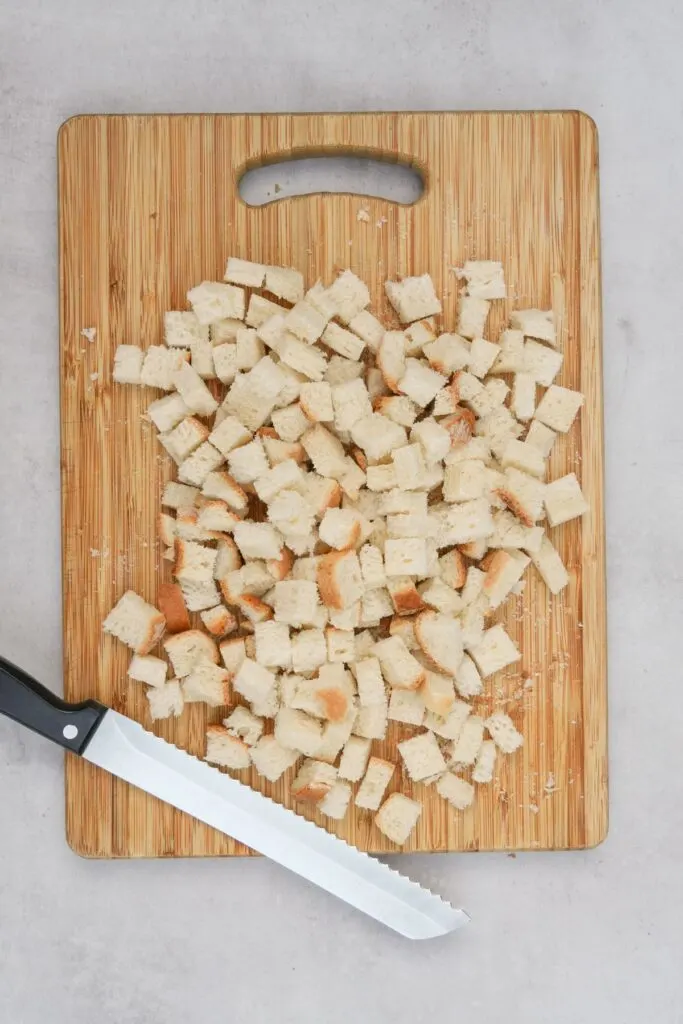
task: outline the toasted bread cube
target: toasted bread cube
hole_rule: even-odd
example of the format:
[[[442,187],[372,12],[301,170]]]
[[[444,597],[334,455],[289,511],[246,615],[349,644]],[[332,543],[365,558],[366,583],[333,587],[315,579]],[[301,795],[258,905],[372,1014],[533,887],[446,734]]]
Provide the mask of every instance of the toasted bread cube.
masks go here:
[[[343,323],[348,324],[369,304],[370,300],[369,290],[364,282],[349,270],[343,270],[326,292],[326,297],[334,309],[335,313]]]
[[[524,335],[522,331],[509,329],[502,332],[499,341],[501,351],[492,369],[492,373],[511,373],[526,372]]]
[[[465,368],[471,360],[471,345],[466,339],[457,334],[443,333],[435,340],[424,346],[424,353],[433,369],[448,376]]]
[[[246,657],[246,648],[244,638],[235,638],[222,642],[219,646],[220,654],[224,664],[231,676],[234,676],[241,666]]]
[[[497,754],[495,742],[486,739],[482,744],[473,769],[471,777],[473,782],[480,784],[490,783],[493,779],[493,775]]]
[[[463,647],[460,622],[452,616],[445,615],[430,609],[420,613],[416,618],[414,626],[416,639],[421,649],[437,670],[452,676],[456,673],[463,656]]]
[[[485,463],[477,460],[470,460],[446,466],[444,475],[443,494],[444,500],[448,502],[461,502],[481,498],[487,491],[487,476]]]
[[[427,731],[398,744],[398,749],[409,777],[414,781],[419,781],[440,773],[446,771],[446,764],[438,744],[432,732]]]
[[[190,415],[190,411],[181,397],[178,393],[172,393],[151,403],[147,409],[147,416],[161,433],[166,433],[170,431]]]
[[[525,342],[523,362],[525,374],[544,387],[550,387],[561,368],[564,358],[562,354],[537,341],[529,340]]]
[[[482,746],[484,730],[484,721],[480,716],[470,715],[465,721],[457,739],[452,742],[450,753],[450,760],[452,764],[463,765],[469,765],[474,764]]]
[[[297,750],[309,757],[313,757],[321,745],[323,728],[321,722],[300,710],[284,707],[277,712],[275,719],[275,737],[280,744],[289,749]]]
[[[360,550],[359,555],[359,559],[363,581],[366,590],[378,589],[384,587],[386,583],[386,577],[382,552],[379,548],[371,544],[365,544]]]
[[[445,739],[452,740],[457,740],[470,713],[471,709],[470,705],[464,701],[456,700],[450,712],[444,717],[428,712],[425,719],[425,726],[432,732]]]
[[[222,454],[207,441],[198,446],[191,454],[180,463],[178,470],[178,477],[180,481],[197,487],[201,487],[209,474],[218,468],[224,461]]]
[[[376,363],[388,388],[392,391],[398,393],[399,389],[399,384],[405,372],[406,354],[406,335],[401,331],[388,331],[384,334],[376,353]]]
[[[322,342],[333,351],[347,359],[354,361],[359,361],[366,345],[359,336],[341,327],[333,322],[329,322],[322,334]]]
[[[455,702],[455,691],[453,679],[440,673],[426,670],[425,681],[420,690],[420,694],[426,708],[431,711],[443,717],[447,717]]]
[[[306,760],[299,770],[291,786],[290,791],[293,797],[297,800],[318,803],[329,794],[336,782],[337,776],[337,769],[331,765],[315,760]]]
[[[241,285],[246,287],[261,288],[263,285],[266,273],[266,269],[263,265],[229,256],[224,276],[224,281],[237,285]]]
[[[372,414],[372,407],[366,385],[361,378],[356,378],[343,383],[334,385],[331,390],[334,415],[335,430],[339,433],[350,431],[356,421]]]
[[[367,739],[383,740],[386,735],[388,720],[388,705],[386,697],[383,702],[362,707],[358,710],[353,729],[354,734]]]
[[[494,491],[510,510],[525,526],[532,527],[542,516],[546,485],[537,479],[515,468],[507,468],[505,472],[505,483]]]
[[[388,457],[394,449],[406,444],[407,436],[404,428],[378,413],[374,413],[358,420],[352,427],[350,433],[355,444],[362,449],[370,460],[379,460]]]
[[[296,751],[282,746],[272,734],[260,738],[250,751],[251,759],[256,771],[271,782],[277,781],[285,771],[294,765],[301,755]]]
[[[265,271],[265,289],[280,298],[287,302],[298,303],[304,298],[304,282],[303,275],[296,269],[272,266],[266,266]]]
[[[436,517],[437,526],[436,543],[439,549],[457,544],[462,545],[489,537],[495,529],[491,514],[491,509],[487,498],[480,498],[452,505],[447,505],[431,514]]]
[[[455,547],[451,551],[447,552],[439,558],[439,567],[441,578],[449,587],[460,589],[465,583],[467,571],[466,564],[462,555]]]
[[[528,422],[534,416],[536,397],[536,383],[533,377],[527,373],[517,373],[514,378],[511,405],[511,409],[516,418],[522,422]]]
[[[413,800],[400,793],[392,793],[384,803],[375,817],[375,823],[381,832],[389,839],[398,845],[405,845],[416,825],[422,811],[422,804],[418,801]]]
[[[324,555],[319,560],[317,572],[317,582],[321,599],[325,605],[334,610],[341,611],[356,603],[362,596],[364,591],[359,560],[355,551],[347,550]]]
[[[188,291],[187,297],[200,324],[206,325],[225,318],[231,318],[243,320],[245,315],[245,290],[230,284],[223,284],[216,282],[205,281]]]
[[[263,734],[264,720],[255,715],[244,706],[237,706],[223,722],[224,726],[230,734],[239,738],[249,747],[255,745]]]
[[[569,584],[569,575],[558,552],[547,537],[543,536],[539,549],[531,555],[531,559],[546,585],[552,594],[557,594]]]
[[[236,543],[244,559],[278,559],[283,546],[282,537],[272,525],[265,523],[244,522],[240,521],[235,525],[233,535]]]
[[[335,419],[332,401],[332,388],[326,381],[317,382],[303,383],[300,390],[299,403],[302,410],[310,422],[331,422]]]
[[[179,680],[173,679],[161,687],[150,687],[146,693],[152,721],[180,716],[184,708],[184,701]]]
[[[351,736],[344,746],[337,777],[354,782],[359,781],[365,773],[367,767],[371,746],[371,740],[356,736]]]
[[[227,458],[230,474],[238,484],[252,483],[267,472],[269,468],[269,464],[261,438],[257,437],[247,444],[243,444],[229,451]]]
[[[310,429],[310,422],[300,405],[296,403],[273,411],[271,421],[280,438],[284,441],[291,442],[298,441],[305,432]]]
[[[451,447],[451,438],[449,432],[435,421],[432,417],[428,417],[413,426],[410,436],[411,442],[418,442],[422,448],[424,457],[428,464],[433,464],[439,462],[445,458]]]
[[[411,323],[442,312],[442,305],[436,294],[432,280],[429,274],[424,274],[418,277],[406,277],[399,281],[385,281],[385,289],[388,299],[398,314],[399,320],[403,323]]]
[[[371,757],[361,784],[355,798],[356,807],[369,810],[377,810],[381,804],[384,794],[394,772],[395,764],[376,757]]]
[[[293,635],[291,640],[292,656],[292,666],[295,672],[302,672],[306,673],[314,671],[327,661],[327,645],[324,632],[320,629],[309,628],[302,630],[298,633]]]
[[[490,301],[476,296],[460,296],[459,313],[457,330],[458,334],[467,339],[481,338],[484,334],[486,321],[489,313]]]
[[[276,685],[276,677],[271,671],[246,656],[233,678],[234,690],[250,702],[261,701],[268,697]]]
[[[575,474],[571,473],[563,477],[553,481],[545,487],[544,500],[547,516],[551,527],[558,526],[574,518],[579,517],[589,510],[589,506],[584,497]]]
[[[199,657],[193,666],[191,671],[183,680],[182,684],[183,696],[186,703],[193,702],[203,702],[212,707],[217,707],[228,704],[230,700],[230,675],[227,670],[213,663],[213,660],[205,657]]]
[[[209,341],[209,327],[200,323],[194,312],[190,311],[166,311],[164,315],[164,342],[168,348],[178,348],[191,349],[195,342]]]
[[[376,352],[384,334],[384,327],[377,318],[372,315],[368,310],[362,310],[348,321],[348,327],[361,338],[372,352]]]
[[[297,628],[312,624],[315,618],[318,601],[318,591],[315,583],[302,580],[285,580],[275,583],[273,601],[276,621],[286,623]]]
[[[214,640],[205,633],[199,630],[188,630],[176,634],[164,640],[164,648],[169,657],[175,674],[181,678],[189,675],[199,660],[208,660],[217,665],[219,654]]]
[[[501,624],[486,630],[480,643],[473,647],[470,652],[481,674],[484,678],[521,659],[521,655],[518,649]]]
[[[301,442],[317,473],[324,477],[341,478],[347,470],[346,455],[343,446],[337,437],[320,424],[317,424],[303,435]]]
[[[482,591],[488,598],[491,609],[496,609],[510,593],[516,584],[522,577],[530,561],[529,557],[516,550],[507,550],[499,549],[493,555],[488,565]]]
[[[151,387],[155,387],[165,391],[171,391],[175,388],[174,377],[177,371],[186,364],[190,353],[183,349],[169,349],[164,346],[151,346],[145,351],[143,361],[140,370],[139,383]],[[119,353],[119,359],[118,370],[115,355],[114,379],[121,383],[138,383],[138,381],[124,381],[119,378],[123,372],[126,376],[134,376],[138,358],[127,350],[133,346],[126,346],[126,351]],[[125,358],[127,369],[123,370],[123,362]]]
[[[403,689],[416,690],[423,684],[425,676],[425,671],[421,664],[411,654],[401,637],[395,635],[384,639],[376,643],[372,650],[373,656],[379,660],[383,676],[387,683],[391,686]]]
[[[388,715],[389,720],[415,726],[421,726],[425,716],[425,703],[421,691],[393,689],[390,695]]]
[[[511,754],[523,745],[524,739],[515,727],[510,717],[501,711],[496,711],[484,721],[485,726],[496,745],[504,753]]]
[[[412,358],[406,358],[405,374],[400,378],[399,387],[401,392],[406,395],[420,407],[423,408],[431,402],[439,391],[446,385],[447,379],[444,375],[429,367],[425,362]]]
[[[361,707],[384,704],[386,700],[384,680],[380,668],[379,660],[373,656],[360,659],[352,666],[357,682],[359,700]]]
[[[366,473],[366,482],[368,489],[374,492],[379,492],[395,488],[397,483],[395,468],[393,463],[374,465],[368,465]]]
[[[500,353],[500,346],[481,337],[475,337],[471,343],[468,366],[469,372],[479,379],[484,378],[490,371]]]
[[[553,311],[551,310],[544,311],[537,309],[526,309],[512,312],[510,319],[512,327],[523,332],[524,336],[544,341],[553,346],[557,347],[557,342]]]
[[[506,289],[504,279],[502,263],[498,261],[486,260],[466,261],[462,269],[456,270],[456,275],[460,280],[465,279],[468,295],[486,299],[506,299]]]
[[[464,779],[450,772],[441,776],[436,784],[436,789],[440,796],[447,800],[456,810],[464,810],[472,804],[474,797],[474,787]]]
[[[472,659],[466,653],[462,658],[454,679],[455,687],[458,693],[462,697],[469,698],[481,695],[483,691],[483,685],[478,671]]]
[[[327,367],[327,359],[323,352],[305,341],[292,335],[287,335],[278,351],[283,362],[312,381],[322,381]]]
[[[229,384],[235,380],[238,372],[237,349],[236,343],[226,342],[215,346],[214,345],[212,354],[215,374],[222,383]]]
[[[204,380],[215,379],[217,375],[215,369],[213,355],[213,348],[210,341],[208,340],[196,341],[192,344],[191,353],[191,365],[193,370]]]
[[[411,323],[405,330],[406,342],[406,354],[413,355],[421,353],[427,344],[434,341],[436,337],[436,326],[434,318],[430,317],[422,320]]]
[[[212,636],[219,637],[223,637],[237,628],[237,621],[230,611],[221,604],[200,612],[200,616],[205,627]]]
[[[144,601],[135,591],[130,590],[125,592],[116,605],[103,621],[103,631],[115,637],[139,655],[146,655],[163,635],[165,628],[165,618],[158,609]]]
[[[319,803],[318,808],[322,814],[334,820],[341,820],[346,816],[351,798],[352,792],[351,786],[344,782],[340,781],[336,781],[332,787]]]
[[[512,467],[539,479],[544,479],[546,470],[545,459],[540,451],[532,445],[515,439],[510,439],[507,443],[501,457],[501,465],[504,470]]]
[[[172,508],[177,509],[194,505],[199,496],[199,492],[198,488],[193,487],[173,481],[170,481],[165,484],[161,500],[162,504]]]
[[[385,569],[387,577],[406,576],[424,576],[427,572],[427,553],[426,542],[424,538],[416,537],[401,539],[388,539],[385,544],[384,554],[385,560]]]
[[[544,458],[548,458],[552,450],[554,444],[557,438],[557,433],[537,420],[533,420],[530,425],[525,441],[529,445],[538,449]]]
[[[405,395],[391,395],[382,395],[375,400],[373,404],[374,411],[378,412],[399,425],[410,428],[414,423],[419,410],[415,403]]]
[[[403,489],[408,490],[421,487],[424,480],[426,469],[421,445],[418,442],[395,449],[392,453],[392,457],[397,481],[400,481]]]
[[[135,654],[131,660],[127,673],[129,678],[146,684],[153,687],[163,687],[166,681],[167,669],[167,665],[164,660],[150,655],[139,655]]]
[[[158,439],[177,464],[181,463],[209,437],[209,430],[201,421],[193,417],[187,417],[171,430],[164,433],[160,433]]]
[[[566,433],[571,427],[584,401],[584,397],[581,393],[557,386],[553,384],[548,388],[535,411],[534,418],[557,432]]]
[[[289,628],[287,624],[272,620],[264,622],[255,625],[254,634],[256,649],[256,659],[259,664],[269,668],[281,668],[285,669],[291,667],[292,661],[292,652]]]
[[[338,629],[331,626],[325,630],[328,660],[331,663],[351,663],[355,661],[355,643],[353,630]]]
[[[308,299],[304,298],[296,303],[286,315],[284,321],[286,330],[310,346],[322,335],[327,322],[326,318],[318,312]]]
[[[430,579],[419,587],[419,592],[425,605],[447,615],[457,615],[464,607],[463,601],[460,595],[442,579],[438,577]]]

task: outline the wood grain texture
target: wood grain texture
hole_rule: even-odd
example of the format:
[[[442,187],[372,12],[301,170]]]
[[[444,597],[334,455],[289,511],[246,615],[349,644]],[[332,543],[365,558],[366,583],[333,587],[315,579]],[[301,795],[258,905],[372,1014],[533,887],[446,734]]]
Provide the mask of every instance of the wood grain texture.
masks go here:
[[[522,752],[500,761],[493,786],[479,787],[475,807],[457,815],[424,786],[412,787],[426,807],[407,850],[497,850],[581,848],[601,842],[607,830],[606,674],[597,138],[592,121],[577,112],[537,113],[78,117],[63,125],[59,138],[63,559],[66,696],[72,700],[94,697],[150,726],[143,687],[127,680],[128,650],[100,632],[103,618],[125,589],[132,588],[154,603],[158,582],[170,578],[170,566],[161,560],[155,525],[161,489],[172,470],[143,414],[155,391],[111,385],[112,357],[118,343],[159,344],[163,310],[186,307],[185,291],[204,278],[221,280],[227,255],[304,269],[309,284],[348,265],[370,285],[374,312],[388,314],[382,286],[386,278],[429,271],[444,302],[444,324],[453,328],[458,286],[451,268],[470,258],[496,258],[504,261],[510,301],[494,303],[488,335],[494,339],[512,307],[553,305],[560,324],[565,363],[558,383],[584,391],[587,401],[578,421],[552,452],[550,479],[575,470],[592,505],[590,514],[551,532],[571,573],[571,585],[554,601],[532,569],[523,596],[508,602],[501,616],[523,651],[522,667],[491,678],[482,707],[503,706],[527,738]],[[99,857],[245,854],[245,848],[75,758],[67,759],[67,829],[69,844],[81,854]],[[243,169],[264,161],[342,151],[406,161],[420,169],[426,180],[425,196],[411,208],[347,195],[313,195],[250,208],[239,199],[236,184]],[[206,708],[193,704],[179,721],[158,723],[154,731],[196,754],[203,750]],[[356,812],[337,831],[364,850],[395,852],[364,813]],[[255,774],[250,783],[284,800],[286,781],[268,787]],[[399,727],[393,727],[383,752],[393,758]],[[91,345],[79,332],[96,326],[97,338]],[[370,212],[369,223],[356,218],[361,205]],[[411,789],[397,778],[393,788]]]

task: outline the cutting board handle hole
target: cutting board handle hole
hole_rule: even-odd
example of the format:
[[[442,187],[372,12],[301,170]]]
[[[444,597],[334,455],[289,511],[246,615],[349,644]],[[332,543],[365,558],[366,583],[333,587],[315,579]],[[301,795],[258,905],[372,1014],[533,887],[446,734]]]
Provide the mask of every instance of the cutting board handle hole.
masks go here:
[[[412,205],[422,197],[425,185],[422,175],[412,166],[387,160],[352,155],[342,156],[324,156],[291,159],[252,167],[244,172],[238,183],[240,197],[249,206],[258,207],[286,198],[324,193],[340,193],[380,199],[403,205]]]

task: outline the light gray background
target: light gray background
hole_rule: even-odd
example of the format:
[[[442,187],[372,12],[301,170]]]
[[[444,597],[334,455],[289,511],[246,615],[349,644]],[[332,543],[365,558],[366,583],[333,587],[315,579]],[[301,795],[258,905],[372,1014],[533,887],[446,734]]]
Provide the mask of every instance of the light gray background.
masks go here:
[[[674,0],[536,0],[280,2],[25,0],[0,0],[0,544],[0,650],[57,689],[60,685],[59,495],[55,136],[62,119],[79,112],[215,111],[506,108],[581,108],[594,116],[600,131],[603,241],[610,645],[611,834],[602,848],[568,855],[422,856],[401,863],[417,879],[469,908],[474,923],[456,938],[412,946],[266,862],[95,863],[78,859],[64,844],[61,753],[5,722],[0,722],[0,1017],[9,1024],[179,1024],[183,1022],[408,1022],[432,1020],[635,1024],[645,1018],[669,1023],[683,1020],[681,713],[681,585],[683,226],[680,180],[683,154],[683,14]]]

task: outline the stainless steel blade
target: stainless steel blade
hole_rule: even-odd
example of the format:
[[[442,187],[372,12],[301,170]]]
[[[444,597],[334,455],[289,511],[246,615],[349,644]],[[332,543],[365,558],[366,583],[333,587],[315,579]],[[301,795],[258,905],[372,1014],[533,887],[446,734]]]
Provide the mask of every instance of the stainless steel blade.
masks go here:
[[[227,775],[148,732],[135,721],[109,710],[83,755],[89,761],[230,836],[279,863],[407,937],[418,940],[448,934],[469,921],[468,915],[387,866]]]

